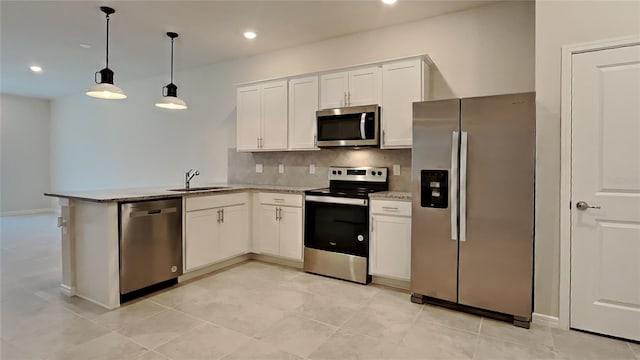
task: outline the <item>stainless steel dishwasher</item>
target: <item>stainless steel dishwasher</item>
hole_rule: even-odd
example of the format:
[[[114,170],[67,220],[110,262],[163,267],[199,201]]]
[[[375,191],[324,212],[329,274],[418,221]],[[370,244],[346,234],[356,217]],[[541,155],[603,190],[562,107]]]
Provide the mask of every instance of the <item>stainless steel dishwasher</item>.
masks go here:
[[[120,203],[120,294],[122,295],[170,280],[175,279],[182,274],[182,198],[169,199],[124,203]]]

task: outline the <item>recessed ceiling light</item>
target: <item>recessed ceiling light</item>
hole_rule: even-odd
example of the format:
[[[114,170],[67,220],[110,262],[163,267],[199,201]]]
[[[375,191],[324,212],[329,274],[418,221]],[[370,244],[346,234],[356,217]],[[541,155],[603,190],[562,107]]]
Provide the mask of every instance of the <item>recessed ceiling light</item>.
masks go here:
[[[88,49],[92,47],[90,44],[84,43],[80,43],[79,45],[81,48]]]
[[[257,35],[255,32],[251,31],[248,31],[243,34],[246,39],[255,39]]]
[[[383,3],[389,5],[395,4],[397,0],[382,0]]]
[[[42,72],[42,68],[41,67],[36,65],[32,65],[31,67],[30,65],[30,70],[35,73],[40,73]]]

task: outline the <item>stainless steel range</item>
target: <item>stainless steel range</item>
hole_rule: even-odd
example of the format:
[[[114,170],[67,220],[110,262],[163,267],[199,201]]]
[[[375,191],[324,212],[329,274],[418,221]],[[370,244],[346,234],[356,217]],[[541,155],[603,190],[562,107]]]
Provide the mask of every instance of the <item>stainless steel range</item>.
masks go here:
[[[305,199],[305,230],[304,271],[366,284],[371,280],[368,273],[369,239],[369,193],[388,190],[388,168],[362,167],[355,168],[341,167],[329,167],[330,188],[307,191]]]

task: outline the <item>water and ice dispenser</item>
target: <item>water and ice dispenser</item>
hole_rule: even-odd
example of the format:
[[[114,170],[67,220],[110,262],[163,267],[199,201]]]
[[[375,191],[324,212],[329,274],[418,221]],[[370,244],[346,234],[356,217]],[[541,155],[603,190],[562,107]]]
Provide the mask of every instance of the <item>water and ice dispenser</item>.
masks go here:
[[[440,208],[448,208],[448,198],[449,188],[448,170],[421,170],[421,207]]]

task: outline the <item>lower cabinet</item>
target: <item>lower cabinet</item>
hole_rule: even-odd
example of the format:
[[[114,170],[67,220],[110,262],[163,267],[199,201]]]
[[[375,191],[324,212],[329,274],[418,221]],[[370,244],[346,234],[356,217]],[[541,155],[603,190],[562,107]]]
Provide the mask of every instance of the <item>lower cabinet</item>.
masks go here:
[[[410,280],[411,258],[411,202],[380,200],[372,200],[370,220],[371,225],[370,244],[369,271],[371,275],[381,276],[401,280]]]
[[[302,260],[303,240],[302,223],[303,225],[302,210],[302,195],[267,193],[258,193],[254,199],[257,203],[256,209],[254,239],[254,252],[297,260]]]
[[[250,252],[249,243],[249,221],[248,198],[247,194],[232,195],[217,195],[187,198],[185,208],[185,272],[197,269],[231,257]]]

